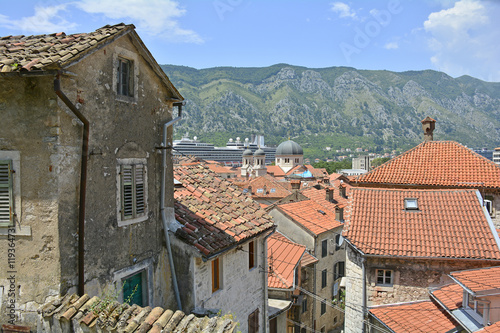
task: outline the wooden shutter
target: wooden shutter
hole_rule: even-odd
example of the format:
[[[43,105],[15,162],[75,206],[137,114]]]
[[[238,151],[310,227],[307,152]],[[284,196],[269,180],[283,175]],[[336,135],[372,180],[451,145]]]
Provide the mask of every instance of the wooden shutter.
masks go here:
[[[220,289],[220,275],[219,262],[219,258],[217,258],[212,261],[212,292],[214,292]]]
[[[134,214],[134,210],[133,177],[133,165],[121,165],[121,174],[122,204],[122,218],[125,219],[129,218],[133,218]]]
[[[122,212],[122,219],[129,219],[144,215],[146,211],[145,181],[145,166],[141,163],[136,165],[122,165],[121,168]]]
[[[14,213],[13,206],[13,188],[12,173],[13,173],[11,160],[0,160],[0,226],[9,226],[13,224],[13,217]]]
[[[141,165],[135,165],[135,209],[136,207],[135,216],[142,216],[145,212],[145,169],[144,165],[140,164]]]
[[[248,332],[251,333],[257,333],[259,329],[259,309],[257,309],[249,315],[248,320]]]

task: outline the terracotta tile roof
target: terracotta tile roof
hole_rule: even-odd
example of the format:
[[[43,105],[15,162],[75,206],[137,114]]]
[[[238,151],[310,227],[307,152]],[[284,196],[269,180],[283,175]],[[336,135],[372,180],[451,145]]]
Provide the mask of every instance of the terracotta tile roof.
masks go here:
[[[278,182],[275,178],[269,175],[264,175],[250,180],[248,185],[252,187],[252,194],[254,198],[282,198],[287,196],[291,194],[291,191],[284,187],[287,184]]]
[[[211,170],[218,174],[233,174],[236,172],[230,169],[232,168],[228,167],[219,165],[220,164],[207,163],[207,167]]]
[[[475,293],[486,291],[494,289],[500,289],[500,266],[491,267],[478,269],[465,270],[453,272],[450,273],[453,279],[459,283]]]
[[[480,330],[476,331],[476,333],[500,333],[500,321],[493,323],[492,325],[488,326],[485,327]]]
[[[238,188],[225,180],[221,179],[206,166],[200,165],[180,166],[174,168],[174,178],[182,183],[182,187],[178,187],[174,189],[175,207],[175,218],[184,226],[176,231],[177,237],[199,249],[200,252],[206,256],[218,253],[232,245],[250,238],[270,229],[274,226],[272,219],[251,197],[245,194]]]
[[[348,202],[349,191],[352,186],[344,184],[338,182],[336,187],[318,188],[314,186],[305,188],[301,190],[301,193],[307,197],[313,200],[334,212],[337,206],[342,208],[347,206]],[[344,186],[346,189],[346,197],[340,196],[339,186]],[[326,193],[327,189],[332,192],[333,198],[331,202],[326,199]]]
[[[280,210],[295,221],[315,235],[318,235],[322,233],[344,225],[335,219],[335,213],[325,208],[321,205],[312,200],[303,200],[298,202],[286,203],[277,205],[276,208]]]
[[[270,166],[266,166],[266,167],[268,174],[273,173],[275,177],[283,177],[286,175],[284,171],[279,166],[275,165],[268,165]]]
[[[476,188],[482,187],[500,189],[500,167],[493,162],[474,152],[468,148],[454,141],[432,141],[422,143],[410,150],[394,158],[371,171],[358,177],[357,181],[360,185],[373,184],[417,185],[443,187]]]
[[[64,33],[56,33],[44,35],[28,36],[8,36],[0,38],[0,71],[2,72],[43,70],[60,68],[84,56],[84,55],[106,43],[130,31],[134,30],[135,26],[121,23],[113,26],[107,25],[90,33],[82,33],[67,35]]]
[[[268,264],[269,268],[268,281],[268,288],[288,289],[293,288],[294,278],[294,272],[306,250],[305,246],[301,245],[290,240],[282,234],[278,232],[276,232],[268,238],[267,245]]]
[[[431,332],[441,333],[450,331],[455,328],[460,326],[449,314],[432,301],[421,301],[423,302],[406,303],[394,305],[380,306],[369,310],[370,313],[382,322],[395,333],[420,332],[432,333]]]
[[[486,217],[479,200],[477,190],[420,190],[398,189],[360,188],[352,187],[343,234],[353,245],[366,254],[414,257],[451,258],[500,259],[500,251],[489,221]],[[413,198],[418,200],[418,210],[405,210],[405,198]]]
[[[326,168],[315,168],[311,165],[306,165],[308,164],[304,165],[312,174],[315,178],[322,178],[327,177],[329,176],[327,170],[326,172]]]
[[[302,267],[307,266],[314,263],[317,263],[319,260],[308,252],[305,252],[303,256],[301,261],[301,265]]]
[[[236,331],[237,323],[231,320],[218,317],[210,318],[206,317],[200,318],[192,314],[187,315],[181,311],[166,310],[160,307],[140,307],[136,305],[120,304],[116,302],[111,303],[96,297],[91,298],[86,294],[80,297],[75,294],[68,294],[44,305],[38,312],[45,332],[54,332],[60,330],[61,326],[71,321],[74,331],[98,331],[159,333],[163,331],[168,332],[178,331],[187,332],[221,332],[228,333]],[[106,307],[104,311],[98,311],[102,307]]]
[[[463,288],[459,285],[454,283],[452,284],[446,285],[430,292],[432,296],[438,300],[442,304],[446,307],[447,310],[452,311],[457,309],[462,306],[463,292]]]

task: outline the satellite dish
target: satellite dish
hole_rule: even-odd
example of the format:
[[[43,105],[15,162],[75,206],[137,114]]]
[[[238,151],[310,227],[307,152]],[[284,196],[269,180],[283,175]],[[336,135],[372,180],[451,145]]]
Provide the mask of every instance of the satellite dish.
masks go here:
[[[342,235],[338,235],[337,238],[337,246],[341,246],[342,245],[344,241],[344,237]]]

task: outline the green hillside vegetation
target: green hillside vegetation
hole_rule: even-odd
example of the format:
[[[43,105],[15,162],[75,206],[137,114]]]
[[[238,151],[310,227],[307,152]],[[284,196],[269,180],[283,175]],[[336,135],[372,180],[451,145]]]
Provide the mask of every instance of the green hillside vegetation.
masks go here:
[[[403,150],[422,142],[421,120],[427,116],[437,119],[435,140],[454,140],[472,147],[500,147],[500,83],[485,82],[468,76],[453,78],[444,73],[430,70],[420,71],[393,72],[382,70],[358,70],[349,67],[309,68],[284,64],[277,64],[273,66],[258,68],[219,67],[200,70],[184,66],[162,65],[163,69],[186,100],[183,119],[175,128],[175,137],[179,138],[186,133],[222,147],[231,138],[239,137],[243,139],[254,134],[264,134],[267,145],[277,145],[290,137],[303,146],[306,158],[328,159],[345,153],[335,153],[341,148],[353,149],[360,147],[375,152],[386,152],[396,149]]]

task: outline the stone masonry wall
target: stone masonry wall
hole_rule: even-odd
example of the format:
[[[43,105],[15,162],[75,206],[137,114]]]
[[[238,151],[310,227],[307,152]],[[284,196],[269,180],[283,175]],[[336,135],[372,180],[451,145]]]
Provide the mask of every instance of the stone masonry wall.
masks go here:
[[[267,301],[266,291],[267,287],[267,279],[265,282],[265,268],[267,265],[267,261],[264,256],[265,252],[264,236],[260,236],[257,243],[259,245],[257,250],[259,254],[256,267],[250,270],[248,267],[248,243],[242,246],[242,250],[234,249],[227,252],[220,256],[222,263],[222,281],[220,289],[212,293],[211,261],[205,262],[201,260],[196,260],[194,270],[195,279],[194,283],[195,293],[195,306],[216,312],[221,311],[221,315],[232,314],[234,319],[240,324],[238,330],[244,332],[248,332],[248,316],[257,309],[259,309],[259,332],[265,332],[267,323],[267,314],[265,313],[264,305]]]
[[[345,317],[345,321],[344,325],[346,333],[358,333],[362,331],[363,327],[363,319],[364,317],[362,309],[363,303],[362,299],[363,291],[363,280],[362,273],[361,256],[356,252],[350,246],[346,246],[346,265],[345,267],[347,280],[346,281],[346,296]]]

